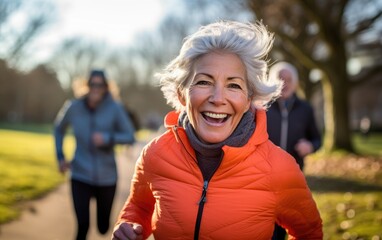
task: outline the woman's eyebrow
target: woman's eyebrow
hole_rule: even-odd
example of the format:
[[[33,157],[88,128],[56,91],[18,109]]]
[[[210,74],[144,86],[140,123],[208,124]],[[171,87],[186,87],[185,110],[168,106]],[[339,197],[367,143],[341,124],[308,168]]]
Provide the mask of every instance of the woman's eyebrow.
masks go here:
[[[196,77],[200,75],[204,75],[212,79],[214,78],[211,74],[205,73],[198,73],[194,76]],[[237,76],[233,76],[233,77],[226,78],[229,80],[239,79],[243,81],[245,81],[245,79],[241,77]]]
[[[241,80],[245,82],[245,79],[241,77],[237,76],[238,77],[229,77],[228,80],[240,79]]]
[[[213,76],[207,73],[204,73],[203,72],[195,74],[195,78],[196,77],[200,75],[204,75],[212,79],[213,79]]]

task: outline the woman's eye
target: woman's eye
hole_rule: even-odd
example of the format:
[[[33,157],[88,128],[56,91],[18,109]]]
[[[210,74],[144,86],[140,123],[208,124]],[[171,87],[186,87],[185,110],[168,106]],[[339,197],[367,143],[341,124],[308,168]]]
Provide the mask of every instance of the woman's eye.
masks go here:
[[[228,85],[229,88],[240,89],[242,89],[242,87],[238,84],[232,83]]]
[[[208,85],[211,83],[209,81],[203,80],[199,80],[197,81],[196,81],[194,85]]]

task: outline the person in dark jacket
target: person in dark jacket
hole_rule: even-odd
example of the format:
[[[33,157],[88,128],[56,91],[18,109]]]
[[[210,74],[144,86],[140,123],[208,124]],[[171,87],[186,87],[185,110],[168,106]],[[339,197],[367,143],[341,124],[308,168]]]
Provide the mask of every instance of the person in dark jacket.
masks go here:
[[[135,142],[133,125],[128,118],[122,105],[114,100],[108,90],[108,83],[103,70],[92,70],[88,82],[89,92],[84,97],[66,102],[56,117],[54,128],[54,132],[57,158],[60,172],[65,173],[69,168],[71,171],[71,186],[74,209],[77,217],[77,232],[76,239],[86,239],[87,234],[89,227],[89,209],[90,199],[94,197],[97,202],[97,219],[98,229],[101,234],[105,234],[109,228],[110,215],[116,189],[117,177],[117,168],[115,159],[114,148],[114,144],[132,144]],[[71,126],[76,142],[76,148],[73,160],[69,162],[66,158],[63,151],[63,142],[67,127]]]
[[[295,158],[302,172],[304,168],[304,160],[305,156],[318,150],[321,146],[321,136],[316,125],[313,109],[309,103],[303,100],[296,95],[296,91],[298,86],[298,74],[297,70],[292,64],[285,62],[278,62],[271,67],[269,71],[269,79],[281,79],[284,83],[283,89],[280,97],[270,107],[267,112],[267,126],[269,137],[271,141],[285,150]],[[284,240],[287,232],[281,227],[276,225],[272,240]]]

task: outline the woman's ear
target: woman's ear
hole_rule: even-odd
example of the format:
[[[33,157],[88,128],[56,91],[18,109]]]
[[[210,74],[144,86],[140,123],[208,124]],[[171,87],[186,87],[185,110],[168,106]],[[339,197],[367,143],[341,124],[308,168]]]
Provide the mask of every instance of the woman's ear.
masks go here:
[[[186,106],[186,101],[184,96],[182,92],[178,89],[177,92],[178,98],[180,102],[183,106]]]
[[[247,102],[246,105],[246,111],[251,110],[254,104],[254,96],[248,96]]]
[[[248,98],[248,102],[246,104],[246,111],[250,110],[252,106],[252,99],[250,98]]]

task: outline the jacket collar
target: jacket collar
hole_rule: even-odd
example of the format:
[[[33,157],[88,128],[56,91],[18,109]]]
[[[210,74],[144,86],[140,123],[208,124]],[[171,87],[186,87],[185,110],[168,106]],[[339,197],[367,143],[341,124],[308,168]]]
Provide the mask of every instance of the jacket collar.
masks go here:
[[[259,145],[267,141],[268,137],[266,122],[266,114],[265,110],[260,110],[256,109],[255,112],[255,116],[256,126],[255,131],[245,146],[236,148],[235,147],[225,146],[223,148],[224,153],[223,164],[228,161],[229,162],[235,161],[246,157],[254,151],[257,147]],[[182,127],[178,125],[179,112],[173,111],[167,114],[165,118],[165,127],[172,130],[174,134],[177,139],[177,141],[181,141],[184,145],[187,151],[196,159],[194,151],[191,146],[188,139],[185,131]]]
[[[93,109],[88,105],[88,94],[84,95],[81,99],[81,100],[84,104],[87,110],[88,109],[90,111],[96,111],[98,109],[107,102],[109,102],[113,99],[110,93],[108,92],[107,92],[97,107]]]

